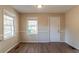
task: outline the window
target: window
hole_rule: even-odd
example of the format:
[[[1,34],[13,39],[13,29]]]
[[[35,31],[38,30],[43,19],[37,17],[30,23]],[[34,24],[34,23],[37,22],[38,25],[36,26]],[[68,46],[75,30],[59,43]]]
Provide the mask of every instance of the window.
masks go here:
[[[14,17],[4,14],[4,39],[8,39],[14,36]]]
[[[37,28],[37,20],[29,20],[28,23],[28,34],[37,34],[38,33]]]

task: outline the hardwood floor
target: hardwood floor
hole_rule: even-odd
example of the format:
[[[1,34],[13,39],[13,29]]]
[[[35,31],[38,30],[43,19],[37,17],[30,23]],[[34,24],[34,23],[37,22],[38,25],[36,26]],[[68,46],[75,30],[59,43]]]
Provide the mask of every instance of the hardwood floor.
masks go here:
[[[78,53],[79,51],[79,50],[75,50],[77,49],[71,47],[67,44],[63,42],[64,43],[21,43],[15,47],[10,51],[8,52],[11,53]]]

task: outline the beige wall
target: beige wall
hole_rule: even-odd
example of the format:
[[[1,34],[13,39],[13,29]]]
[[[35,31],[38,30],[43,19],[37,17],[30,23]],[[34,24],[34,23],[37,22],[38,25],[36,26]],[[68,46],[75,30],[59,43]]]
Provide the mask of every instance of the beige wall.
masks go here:
[[[9,6],[0,6],[0,52],[6,52],[12,47],[19,42],[18,37],[18,14],[14,9]],[[15,21],[16,19],[15,23],[15,27],[16,35],[12,38],[5,40],[3,38],[3,9],[5,9],[10,12],[14,14],[16,18]]]
[[[77,6],[73,8],[66,13],[66,27],[65,30],[66,28],[65,37],[65,41],[72,46],[78,49],[79,49],[79,6]]]
[[[64,20],[65,22],[64,15],[65,14],[58,14],[46,13],[48,14],[42,13],[35,13],[37,14],[33,13],[32,14],[30,13],[26,14],[20,14],[20,25],[19,23],[20,27],[20,38],[22,42],[36,42],[40,39],[42,40],[39,42],[44,42],[49,40],[49,22],[48,17],[51,16],[60,16],[61,18],[61,24],[60,22],[61,26],[61,35],[60,33],[61,37],[61,39],[60,37],[61,41],[64,41],[64,22],[65,24]],[[34,17],[38,17],[38,30],[39,34],[35,35],[34,36],[36,37],[29,36],[33,38],[31,39],[29,39],[29,37],[26,31],[27,27],[27,17],[31,17],[30,16]],[[43,41],[42,39],[43,37]],[[44,41],[44,39],[45,39],[45,40]]]

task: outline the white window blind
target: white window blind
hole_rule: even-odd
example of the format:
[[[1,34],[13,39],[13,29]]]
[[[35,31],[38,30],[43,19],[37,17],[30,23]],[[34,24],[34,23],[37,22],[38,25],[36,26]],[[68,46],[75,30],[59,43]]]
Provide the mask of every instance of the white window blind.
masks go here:
[[[4,39],[8,39],[14,36],[14,18],[13,17],[6,14],[4,14]]]

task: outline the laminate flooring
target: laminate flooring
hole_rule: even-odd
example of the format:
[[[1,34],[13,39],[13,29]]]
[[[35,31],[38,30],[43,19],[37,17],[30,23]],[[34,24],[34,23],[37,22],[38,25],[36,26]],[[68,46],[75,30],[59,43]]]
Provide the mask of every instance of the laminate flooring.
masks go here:
[[[9,53],[78,53],[79,51],[79,50],[78,50],[74,48],[73,48],[67,44],[63,42],[62,43],[60,42],[61,43],[57,42],[54,42],[50,43],[22,43],[18,44],[18,45],[8,52]]]

